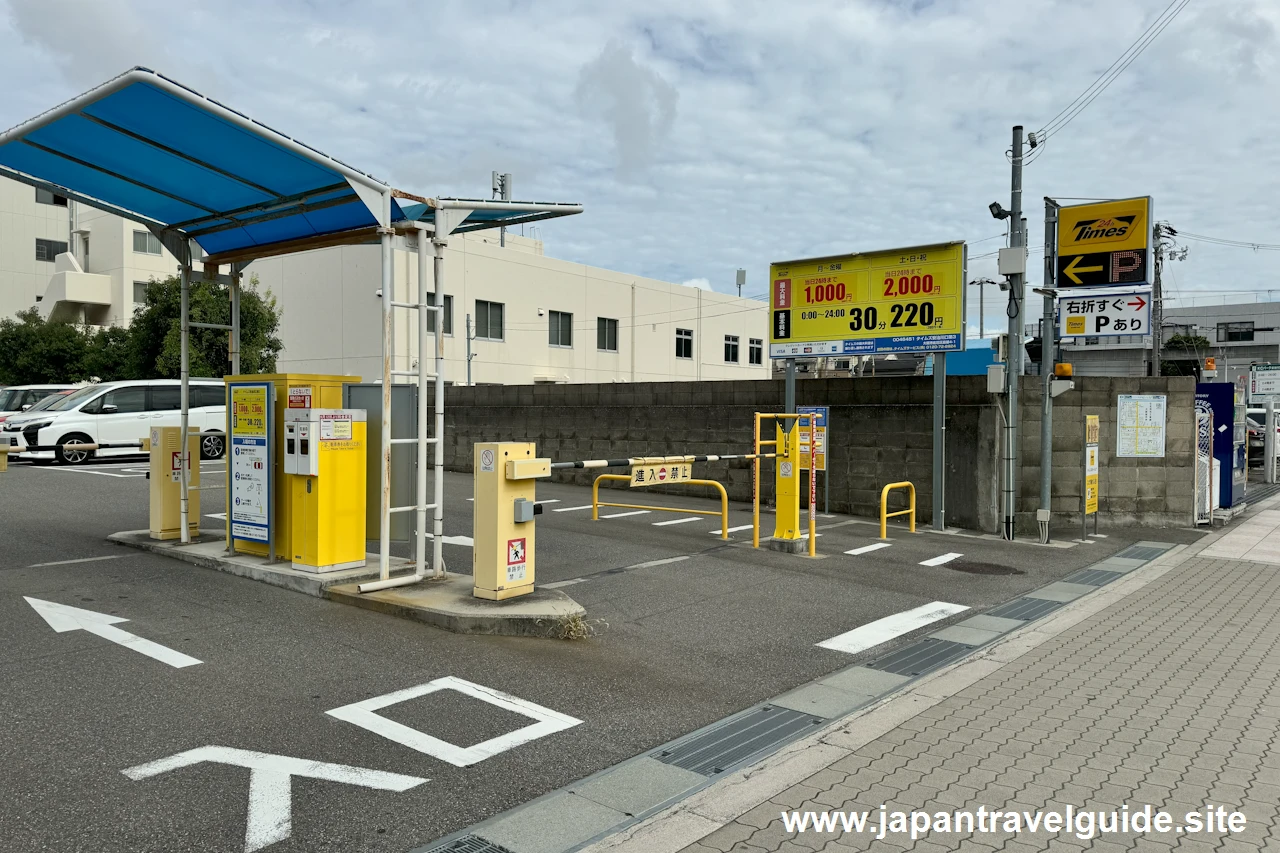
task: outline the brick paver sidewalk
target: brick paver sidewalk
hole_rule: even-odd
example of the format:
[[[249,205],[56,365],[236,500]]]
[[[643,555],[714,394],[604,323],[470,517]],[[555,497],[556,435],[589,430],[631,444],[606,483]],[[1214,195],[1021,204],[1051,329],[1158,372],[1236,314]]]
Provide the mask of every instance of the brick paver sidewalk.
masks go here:
[[[1162,575],[1152,566],[1142,585],[1058,634],[1002,656],[997,646],[986,661],[989,674],[895,725],[872,739],[850,740],[852,728],[826,735],[806,749],[848,747],[837,760],[687,847],[689,853],[825,850],[1010,851],[1097,850],[1280,851],[1280,689],[1280,567],[1276,563],[1214,558],[1208,554],[1275,554],[1255,540],[1265,527],[1264,542],[1276,543],[1280,512],[1262,512],[1239,531],[1181,551]],[[913,842],[908,834],[787,831],[780,817],[782,811],[868,810],[877,826],[882,803],[891,811],[1015,810],[1139,810],[1145,805],[1172,813],[1180,825],[1186,813],[1220,805],[1247,817],[1244,832],[1108,834],[1084,840],[1071,833],[931,833]]]

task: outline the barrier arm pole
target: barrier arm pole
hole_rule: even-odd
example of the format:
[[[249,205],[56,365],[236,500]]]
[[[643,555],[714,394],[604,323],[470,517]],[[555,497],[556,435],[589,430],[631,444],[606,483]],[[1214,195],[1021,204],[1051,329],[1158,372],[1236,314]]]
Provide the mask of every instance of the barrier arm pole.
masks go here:
[[[393,232],[390,225],[391,195],[385,192],[382,199],[381,244],[382,318],[382,353],[383,369],[382,373],[381,472],[379,566],[381,580],[388,580],[390,576],[391,496],[391,435],[393,332],[392,309],[393,295],[392,240]]]

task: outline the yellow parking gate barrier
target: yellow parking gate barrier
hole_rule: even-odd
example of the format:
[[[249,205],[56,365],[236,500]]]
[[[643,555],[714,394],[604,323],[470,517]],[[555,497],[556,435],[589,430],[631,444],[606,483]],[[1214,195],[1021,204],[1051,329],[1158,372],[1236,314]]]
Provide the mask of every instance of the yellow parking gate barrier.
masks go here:
[[[610,474],[603,474],[596,477],[593,484],[592,520],[599,520],[598,511],[600,506],[636,509],[651,511],[662,511],[711,516],[720,515],[722,523],[722,539],[728,540],[728,502],[727,493],[723,485],[716,481],[693,479],[681,481],[681,485],[702,485],[714,487],[720,493],[721,508],[719,512],[714,511],[608,502],[600,503],[598,496],[600,480],[609,480],[630,482],[632,478],[628,475]]]
[[[911,482],[904,481],[886,485],[882,490],[880,509],[880,539],[887,539],[887,518],[909,514],[909,531],[915,533],[916,501],[916,494],[914,486]],[[887,513],[887,499],[890,491],[897,488],[905,488],[909,490],[909,508],[891,513]]]
[[[760,434],[761,420],[785,421],[793,418],[797,424],[804,422],[809,424],[811,435],[818,415],[810,413],[764,413],[756,412],[754,416],[753,493],[753,547],[759,548],[760,459],[767,457],[778,458],[778,440],[762,440]],[[816,557],[816,482],[814,478],[817,442],[810,440],[809,478],[808,556]],[[773,445],[775,453],[762,456],[760,448]]]

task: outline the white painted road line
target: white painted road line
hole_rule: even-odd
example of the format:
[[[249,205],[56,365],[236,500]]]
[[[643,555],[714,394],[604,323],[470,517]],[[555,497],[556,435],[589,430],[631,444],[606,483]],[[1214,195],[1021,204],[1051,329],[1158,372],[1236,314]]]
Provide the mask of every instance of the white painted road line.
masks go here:
[[[538,584],[537,587],[543,589],[555,589],[569,586],[581,583],[586,582],[587,578],[576,578],[568,580],[543,584]]]
[[[694,516],[692,517],[688,517],[659,522],[654,522],[652,526],[667,526],[688,523],[702,520],[700,516]]]
[[[543,500],[534,501],[535,505],[542,505],[554,503],[559,503],[561,499],[547,499]]]
[[[446,535],[442,537],[443,544],[460,545],[470,547],[474,547],[474,541],[472,537],[462,536],[452,536]],[[434,539],[434,533],[426,533],[427,539]]]
[[[558,513],[591,509],[593,505],[584,505],[582,506],[577,506],[554,509],[551,511]]]
[[[892,543],[880,542],[850,550],[843,553],[850,555],[860,555],[872,552],[881,549],[890,547]]]
[[[84,630],[176,668],[182,668],[203,663],[197,659],[114,627],[115,624],[130,621],[125,618],[104,614],[24,596],[27,601],[55,632],[60,633],[77,630]]]
[[[625,567],[627,569],[634,569],[654,567],[664,565],[675,563],[690,559],[689,555],[683,555],[670,558],[655,560],[629,566]]]
[[[499,691],[451,676],[437,679],[427,683],[330,710],[327,714],[358,726],[389,740],[460,767],[470,766],[519,745],[579,725],[581,720]],[[535,723],[465,748],[436,738],[377,714],[380,709],[445,689],[450,689],[514,713],[532,718]]]
[[[731,533],[752,529],[753,525],[747,524],[728,528],[728,532]],[[718,528],[707,532],[716,535],[722,535],[722,530]]]
[[[851,654],[855,654],[932,623],[970,609],[965,606],[943,602],[932,603],[877,620],[832,638],[816,644],[820,647]]]
[[[250,768],[247,817],[244,852],[251,853],[289,838],[292,832],[291,780],[295,776],[401,793],[429,781],[423,778],[376,770],[219,746],[203,746],[120,771],[128,778],[138,781],[185,767],[208,762]]]
[[[633,511],[600,516],[601,519],[619,518],[639,515],[642,514],[649,514],[650,510],[639,510],[637,511]]]
[[[27,566],[31,568],[74,564],[108,560],[117,559],[121,558],[126,555],[111,555],[107,556],[102,556],[74,559],[34,564]]]
[[[224,521],[226,521],[226,513],[207,513],[206,517]]]
[[[920,562],[919,565],[926,566],[937,566],[942,565],[963,556],[961,553],[950,552],[934,558]]]

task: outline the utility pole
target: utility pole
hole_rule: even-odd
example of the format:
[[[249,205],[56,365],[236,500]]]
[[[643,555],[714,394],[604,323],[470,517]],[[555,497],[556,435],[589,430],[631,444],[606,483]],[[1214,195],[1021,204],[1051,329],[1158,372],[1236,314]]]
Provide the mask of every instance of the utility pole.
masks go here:
[[[512,173],[499,173],[493,170],[492,175],[492,190],[494,198],[499,198],[505,201],[511,201]],[[505,248],[505,238],[506,226],[500,227],[500,246]]]
[[[1152,250],[1154,258],[1154,268],[1152,302],[1152,339],[1151,376],[1161,376],[1162,323],[1162,270],[1164,257],[1163,230],[1161,223],[1154,223],[1152,235]]]
[[[1043,312],[1041,336],[1042,411],[1040,465],[1041,475],[1040,510],[1037,516],[1041,542],[1047,544],[1050,540],[1053,447],[1052,442],[1052,416],[1053,408],[1051,391],[1055,358],[1055,298],[1056,248],[1058,205],[1051,198],[1045,197],[1043,288]]]
[[[472,319],[469,313],[466,316],[466,366],[467,386],[472,386],[471,362],[474,357],[471,347],[474,336],[472,332]]]
[[[1014,540],[1018,492],[1017,441],[1019,398],[1019,383],[1023,367],[1023,305],[1025,293],[1025,272],[1010,275],[1010,299],[1007,315],[1009,319],[1008,336],[1007,394],[1008,408],[1005,434],[1003,535],[1006,540]],[[1011,248],[1025,248],[1025,225],[1022,210],[1023,126],[1013,127],[1010,219],[1011,223]]]

